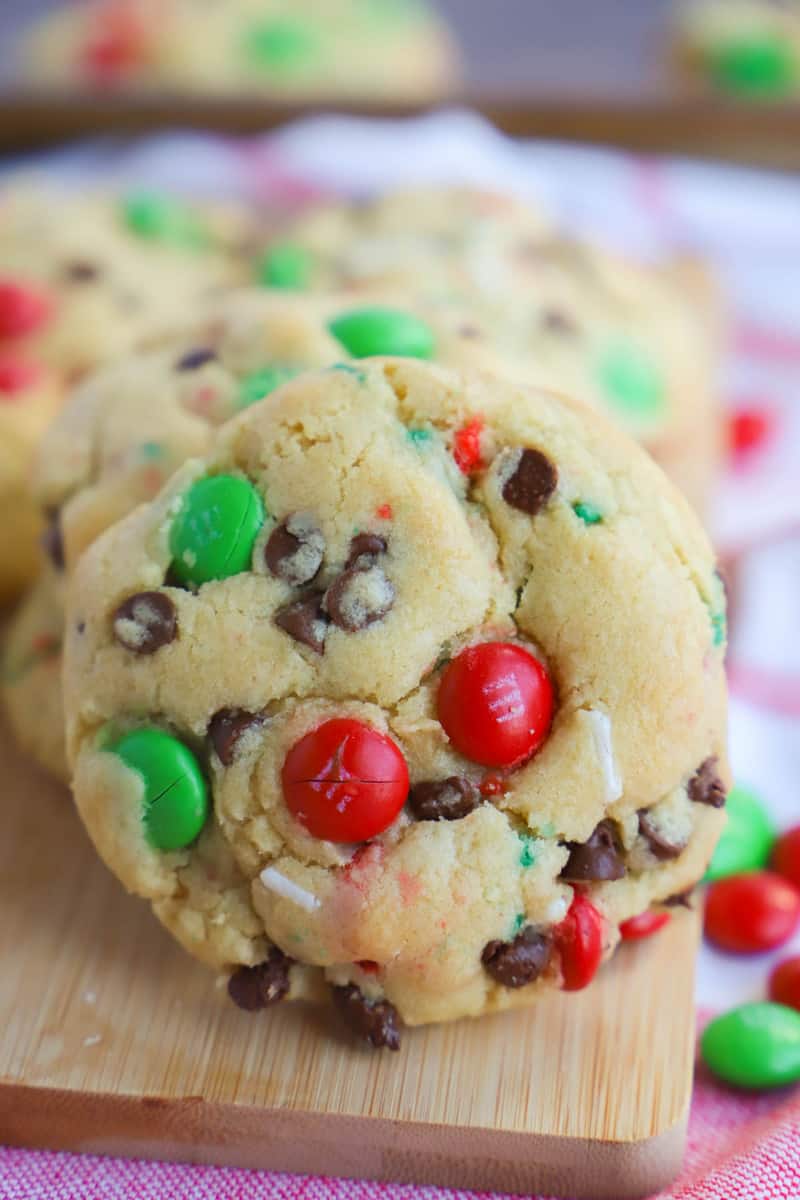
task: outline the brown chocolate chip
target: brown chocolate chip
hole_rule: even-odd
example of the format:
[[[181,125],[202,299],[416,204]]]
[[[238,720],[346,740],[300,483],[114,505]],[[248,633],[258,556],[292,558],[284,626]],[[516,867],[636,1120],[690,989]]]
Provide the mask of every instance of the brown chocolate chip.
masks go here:
[[[236,708],[225,708],[215,713],[208,725],[207,735],[221,763],[225,766],[230,766],[234,759],[237,745],[242,735],[248,730],[263,723],[264,719],[263,715]]]
[[[141,655],[149,655],[175,640],[178,632],[177,612],[171,599],[162,592],[146,591],[129,596],[116,610],[112,619],[113,632],[117,641],[128,650]]]
[[[305,514],[291,514],[274,528],[265,546],[264,557],[267,567],[272,574],[295,588],[311,582],[317,574],[322,564],[325,548],[324,536],[312,518]]]
[[[375,1049],[385,1047],[396,1052],[400,1045],[397,1010],[389,1001],[369,1001],[355,984],[333,987],[333,1000],[348,1026],[360,1039],[365,1040]]]
[[[717,756],[711,756],[704,761],[688,783],[687,790],[690,800],[717,808],[723,807],[726,799],[726,791],[725,786],[716,769],[718,761]]]
[[[506,480],[502,490],[502,496],[506,503],[515,508],[530,515],[535,515],[545,504],[556,489],[558,478],[557,468],[539,449],[525,448],[521,451],[514,471]]]
[[[217,358],[217,354],[213,349],[206,347],[199,347],[186,352],[176,363],[176,369],[179,371],[187,371],[194,370]]]
[[[382,619],[392,608],[396,593],[391,582],[382,570],[375,565],[365,569],[353,568],[347,569],[336,578],[325,594],[324,602],[331,621],[340,628],[348,632],[356,632]]]
[[[483,801],[478,787],[470,780],[461,776],[451,776],[444,779],[421,782],[413,786],[409,794],[408,803],[415,817],[420,820],[453,820],[465,817]]]
[[[63,277],[67,282],[74,283],[85,283],[95,281],[101,274],[100,269],[98,265],[88,260],[79,259],[68,262],[63,269]]]
[[[490,976],[505,987],[519,988],[536,980],[549,962],[552,950],[552,934],[528,925],[511,942],[491,941],[484,947],[481,957],[482,964]]]
[[[465,339],[474,340],[481,338],[481,330],[476,324],[469,322],[465,322],[458,326],[457,331],[458,335]]]
[[[625,876],[625,866],[622,856],[622,849],[614,823],[607,819],[600,822],[585,843],[566,843],[571,853],[560,875],[561,879],[575,882],[588,881],[615,880]]]
[[[63,570],[65,565],[64,545],[59,514],[58,510],[48,510],[49,521],[41,536],[41,545],[44,552],[57,570]]]
[[[686,843],[674,843],[668,839],[647,810],[640,810],[638,814],[638,826],[640,835],[647,841],[651,853],[660,860],[667,860],[679,856],[685,848]]]
[[[691,910],[693,906],[691,902],[694,890],[694,885],[681,892],[672,895],[666,898],[661,902],[664,906],[671,907],[684,907]]]
[[[549,332],[561,335],[571,335],[577,333],[577,327],[573,319],[567,314],[563,310],[551,308],[546,310],[542,315],[542,325]]]
[[[329,621],[322,607],[322,593],[317,593],[291,603],[277,610],[274,617],[274,623],[295,640],[308,646],[318,654],[323,654]]]
[[[364,569],[375,564],[376,558],[387,551],[387,540],[378,534],[363,531],[352,538],[347,559],[345,565],[345,569],[354,568]]]
[[[293,960],[286,956],[276,947],[271,947],[267,960],[255,966],[240,966],[228,979],[228,992],[230,997],[237,1006],[246,1011],[257,1011],[280,1001],[289,991],[289,971]]]

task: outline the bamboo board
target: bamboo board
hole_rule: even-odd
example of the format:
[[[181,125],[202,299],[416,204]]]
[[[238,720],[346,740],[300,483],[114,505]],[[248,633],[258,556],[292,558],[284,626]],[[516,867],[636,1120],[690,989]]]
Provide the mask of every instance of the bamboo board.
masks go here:
[[[0,728],[3,830],[0,852],[0,1143],[523,1193],[542,1192],[622,1200],[655,1192],[677,1173],[682,1156],[693,1059],[693,967],[697,919],[682,910],[653,942],[624,948],[587,992],[548,997],[533,1010],[405,1033],[399,1054],[363,1051],[341,1039],[328,1011],[288,1005],[254,1016],[236,1010],[212,975],[186,957],[158,926],[145,905],[129,897],[96,859],[64,792],[22,761]]]

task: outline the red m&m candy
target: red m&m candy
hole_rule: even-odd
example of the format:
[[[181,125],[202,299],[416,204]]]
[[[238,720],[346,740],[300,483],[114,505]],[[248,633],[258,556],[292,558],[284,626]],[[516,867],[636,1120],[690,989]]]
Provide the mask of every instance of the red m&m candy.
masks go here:
[[[783,960],[772,971],[769,981],[769,998],[773,1001],[800,1011],[800,954]]]
[[[552,683],[544,666],[522,647],[511,643],[487,642],[471,646],[460,652],[444,669],[438,693],[437,704],[439,719],[454,747],[468,759],[488,766],[505,767],[517,766],[533,755],[545,739],[550,727],[554,704]]]
[[[772,867],[780,875],[787,879],[800,889],[800,824],[787,831],[779,837],[773,851],[772,860]]]
[[[282,770],[282,786],[286,805],[298,821],[315,837],[336,842],[360,842],[376,836],[391,825],[405,803],[410,788],[406,760],[393,740],[370,726],[352,718],[338,718],[326,722],[304,736],[288,752]]]
[[[42,368],[36,362],[10,354],[0,353],[0,402],[5,398],[17,396],[35,385],[42,377]]]
[[[0,280],[0,338],[15,338],[30,334],[45,324],[51,316],[53,305],[50,296],[44,291],[28,284],[22,284],[13,280]]]
[[[623,940],[639,940],[649,937],[665,926],[670,921],[670,914],[662,910],[647,910],[621,923],[619,927],[620,933]]]
[[[800,891],[780,876],[768,871],[760,871],[725,878],[713,884],[708,891],[705,909],[704,928],[707,938],[723,949],[735,953],[750,953],[774,948],[788,939],[800,921]]]
[[[567,991],[581,990],[591,982],[600,964],[603,946],[603,917],[583,893],[576,891],[566,917],[554,930],[555,943],[560,955],[563,989]]]

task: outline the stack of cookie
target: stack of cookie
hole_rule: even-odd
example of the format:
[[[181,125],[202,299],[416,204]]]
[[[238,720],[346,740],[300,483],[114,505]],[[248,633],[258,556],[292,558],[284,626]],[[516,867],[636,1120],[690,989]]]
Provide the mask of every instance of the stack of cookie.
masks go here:
[[[726,785],[723,591],[708,541],[686,501],[620,425],[626,425],[688,483],[707,482],[716,460],[713,318],[699,320],[687,298],[703,291],[690,271],[643,269],[560,237],[546,219],[500,197],[449,191],[318,210],[272,235],[249,264],[260,287],[195,298],[177,326],[166,319],[146,347],[112,361],[79,383],[41,444],[33,480],[51,561],[13,625],[6,654],[5,700],[21,742],[48,768],[71,782],[78,809],[101,856],[190,952],[228,976],[231,999],[252,1010],[292,997],[331,997],[353,1030],[374,1046],[398,1047],[399,1028],[529,1003],[544,989],[586,987],[631,918],[683,895],[702,876],[722,823]]]

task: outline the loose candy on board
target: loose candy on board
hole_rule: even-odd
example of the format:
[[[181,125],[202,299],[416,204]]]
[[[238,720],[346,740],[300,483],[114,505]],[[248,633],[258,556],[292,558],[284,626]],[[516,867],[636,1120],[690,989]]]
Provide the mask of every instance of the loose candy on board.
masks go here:
[[[129,767],[140,775],[144,784],[143,810],[142,817],[147,840],[157,849],[164,851],[176,850],[190,845],[202,831],[209,814],[208,788],[205,779],[195,756],[181,741],[161,730],[153,728],[140,728],[127,733],[108,747]]]
[[[783,1005],[770,1002],[760,1002],[742,1005],[713,1019],[703,1033],[700,1044],[703,1061],[712,1072],[727,1082],[743,1088],[767,1088],[784,1086],[800,1080],[800,1013]]]
[[[735,953],[750,953],[772,949],[780,945],[788,939],[800,923],[800,891],[779,875],[767,870],[728,877],[712,884],[707,893],[704,918],[704,929],[706,937],[720,948]]]
[[[792,1008],[800,1012],[800,955],[795,955],[778,963],[770,975],[768,988],[770,1000]]]
[[[775,832],[768,814],[757,795],[749,789],[736,785],[729,794],[726,803],[727,823],[716,847],[706,874],[706,880],[713,881],[732,875],[760,869],[766,866],[775,840]]]

